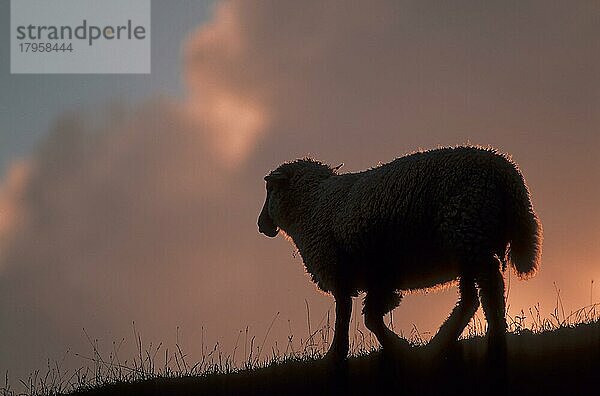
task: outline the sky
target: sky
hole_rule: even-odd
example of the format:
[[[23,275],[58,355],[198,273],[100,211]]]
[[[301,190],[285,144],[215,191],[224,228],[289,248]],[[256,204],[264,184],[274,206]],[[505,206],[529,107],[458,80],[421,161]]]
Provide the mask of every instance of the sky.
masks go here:
[[[186,1],[152,3],[152,74],[136,76],[10,75],[8,57],[0,57],[0,351],[0,370],[19,378],[70,351],[64,365],[73,369],[85,363],[72,354],[91,352],[83,329],[109,351],[112,342],[131,335],[132,321],[148,342],[180,342],[192,357],[217,341],[225,354],[232,352],[238,333],[246,328],[261,339],[275,318],[267,343],[285,343],[290,332],[298,339],[306,336],[308,304],[313,328],[332,306],[332,299],[312,286],[292,245],[282,237],[272,240],[260,235],[255,224],[265,196],[263,176],[282,162],[309,155],[354,172],[420,149],[468,143],[494,147],[513,156],[525,176],[544,229],[543,265],[535,278],[523,282],[507,271],[509,315],[514,315],[539,303],[544,316],[554,310],[559,290],[565,313],[600,300],[591,282],[600,279],[600,214],[595,205],[600,199],[600,133],[600,8],[595,1],[389,1],[368,2]],[[435,332],[457,299],[455,287],[443,291],[409,295],[393,313],[394,327],[407,335],[415,326],[425,335]],[[1,1],[2,26],[8,24],[8,2]],[[2,52],[8,53],[8,36],[0,37]]]
[[[151,43],[153,74],[146,75],[10,75],[10,42],[8,34],[0,38],[0,49],[4,55],[0,63],[1,70],[0,83],[4,94],[0,96],[0,107],[2,111],[2,132],[0,136],[0,172],[6,169],[9,163],[17,157],[26,155],[49,130],[54,119],[60,114],[66,111],[79,111],[112,102],[120,103],[138,100],[154,95],[180,95],[184,89],[181,78],[180,55],[182,42],[188,33],[210,17],[213,1],[178,0],[175,6],[168,2],[162,1],[152,1],[152,26],[154,34]],[[10,0],[1,0],[0,5],[0,20],[7,34],[10,22]]]

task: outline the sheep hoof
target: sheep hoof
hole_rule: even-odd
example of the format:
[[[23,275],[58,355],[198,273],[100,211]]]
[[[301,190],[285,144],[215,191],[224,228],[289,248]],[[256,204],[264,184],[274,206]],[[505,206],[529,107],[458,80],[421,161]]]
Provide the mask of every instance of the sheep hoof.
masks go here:
[[[425,347],[426,353],[430,356],[442,357],[446,358],[460,354],[461,350],[460,344],[455,340],[450,341],[446,340],[443,341],[434,337]]]
[[[331,347],[328,352],[327,352],[323,358],[323,361],[334,364],[343,362],[347,360],[347,355],[348,351],[343,348],[339,348]]]
[[[496,339],[490,338],[488,342],[488,353],[487,357],[488,361],[495,365],[499,365],[506,364],[507,356],[507,348],[506,339],[503,337],[497,337]]]
[[[399,356],[408,354],[411,349],[410,343],[404,339],[397,336],[392,339],[388,340],[385,344],[382,349],[383,353],[387,355]]]

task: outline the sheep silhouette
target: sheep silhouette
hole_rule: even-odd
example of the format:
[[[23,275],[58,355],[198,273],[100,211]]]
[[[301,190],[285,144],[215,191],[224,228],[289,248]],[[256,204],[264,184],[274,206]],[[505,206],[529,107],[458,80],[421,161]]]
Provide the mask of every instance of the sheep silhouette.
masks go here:
[[[488,325],[488,344],[496,351],[504,351],[506,327],[503,272],[508,262],[522,279],[534,274],[541,260],[542,229],[531,203],[529,191],[517,166],[507,156],[489,148],[458,146],[414,153],[362,172],[339,174],[337,169],[310,158],[284,163],[265,177],[267,196],[258,220],[259,232],[274,238],[281,229],[295,244],[312,279],[322,291],[333,294],[336,305],[335,335],[326,357],[335,360],[346,359],[349,347],[349,326],[353,296],[366,291],[363,310],[366,327],[375,334],[384,351],[407,344],[384,324],[383,316],[399,305],[404,292],[458,281],[459,301],[430,343],[430,347],[442,350],[457,340],[481,302]]]

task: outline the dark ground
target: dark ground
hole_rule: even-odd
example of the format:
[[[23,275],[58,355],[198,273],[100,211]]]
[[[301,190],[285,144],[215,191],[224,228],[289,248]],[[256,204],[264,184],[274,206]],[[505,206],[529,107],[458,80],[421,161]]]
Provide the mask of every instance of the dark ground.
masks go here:
[[[437,358],[423,347],[415,348],[402,356],[388,357],[378,352],[366,356],[350,358],[347,364],[334,367],[319,361],[285,362],[260,369],[235,373],[193,377],[153,379],[141,382],[106,385],[87,392],[74,393],[80,395],[289,395],[328,395],[429,394],[433,395],[446,394],[467,395],[474,394],[491,395],[500,394],[547,395],[551,394],[600,395],[600,321],[536,334],[527,331],[517,335],[512,333],[508,337],[508,358],[505,368],[486,359],[486,340],[479,337],[460,341],[455,350]]]

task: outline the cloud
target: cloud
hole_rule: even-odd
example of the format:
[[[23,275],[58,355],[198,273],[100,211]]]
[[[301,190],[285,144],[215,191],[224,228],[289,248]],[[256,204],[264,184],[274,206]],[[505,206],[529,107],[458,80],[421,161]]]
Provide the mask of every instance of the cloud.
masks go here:
[[[187,47],[187,74],[191,92],[201,92],[212,83],[231,87],[266,108],[274,123],[268,129],[269,139],[263,142],[266,152],[280,152],[283,159],[311,152],[335,161],[341,156],[356,158],[360,167],[376,159],[387,159],[420,146],[460,143],[470,139],[478,143],[504,144],[509,136],[514,143],[505,147],[519,155],[521,146],[540,144],[543,139],[561,136],[567,127],[590,138],[583,127],[590,122],[598,122],[598,117],[592,110],[598,103],[597,84],[599,57],[592,40],[585,39],[597,26],[591,16],[593,4],[583,3],[578,7],[534,1],[519,4],[456,2],[445,4],[436,3],[377,1],[366,7],[362,3],[306,2],[293,5],[277,2],[232,2],[222,5],[209,35],[198,34]]]
[[[17,161],[11,165],[4,177],[3,183],[0,187],[0,264],[2,261],[2,257],[4,253],[10,246],[17,231],[25,222],[23,210],[21,203],[24,197],[25,187],[29,178],[29,174],[30,170],[29,165],[26,161]],[[0,275],[2,268],[0,265]]]
[[[598,150],[600,55],[593,39],[600,28],[587,13],[592,4],[582,3],[577,7],[541,2],[507,3],[436,3],[383,1],[360,5],[337,2],[228,1],[220,4],[212,21],[192,34],[183,49],[187,94],[178,100],[158,98],[127,107],[107,105],[106,110],[62,115],[31,157],[13,165],[0,186],[0,311],[6,320],[0,321],[0,373],[7,366],[18,376],[42,364],[47,356],[60,357],[66,349],[86,351],[82,326],[109,343],[128,334],[133,319],[149,338],[159,341],[173,339],[177,324],[188,332],[190,349],[197,350],[202,325],[212,332],[210,340],[232,345],[239,329],[249,325],[262,335],[276,311],[300,326],[305,323],[304,298],[317,317],[329,307],[330,299],[315,293],[287,242],[259,237],[255,223],[263,198],[262,176],[277,163],[310,153],[333,163],[345,162],[348,170],[362,169],[421,147],[464,143],[491,144],[512,153],[524,170],[546,230],[544,265],[540,276],[522,287],[511,285],[511,295],[524,305],[554,298],[553,280],[568,280],[573,302],[580,300],[581,282],[588,282],[600,251],[594,247],[599,219],[594,205],[600,197],[593,175],[598,168]],[[434,331],[453,301],[447,293],[441,300],[425,297],[437,315],[424,318],[409,300],[393,318]],[[273,339],[286,339],[287,323],[284,319],[272,331]],[[576,277],[564,262],[578,262]]]
[[[191,88],[186,103],[188,112],[202,122],[204,127],[214,132],[213,148],[222,155],[225,163],[235,166],[240,164],[251,154],[255,144],[262,135],[268,122],[268,113],[259,92],[246,90],[243,83],[245,79],[243,62],[248,45],[243,40],[243,32],[239,30],[240,16],[232,3],[226,3],[217,9],[215,19],[210,23],[202,27],[191,38],[185,46],[188,84]]]
[[[202,144],[202,133],[197,131],[169,103],[151,103],[120,117],[108,114],[98,126],[82,114],[62,116],[41,148],[25,163],[14,165],[4,183],[0,197],[2,212],[2,272],[0,276],[2,313],[11,319],[2,321],[3,350],[8,351],[4,363],[17,362],[32,364],[31,355],[43,360],[42,353],[66,348],[70,338],[77,339],[82,327],[106,330],[121,313],[126,316],[145,304],[146,290],[157,290],[162,276],[181,267],[191,253],[192,244],[199,241],[184,229],[193,225],[187,219],[193,218],[199,224],[211,222],[211,215],[201,216],[206,207],[203,202],[221,193],[222,179],[228,177],[220,158]]]

